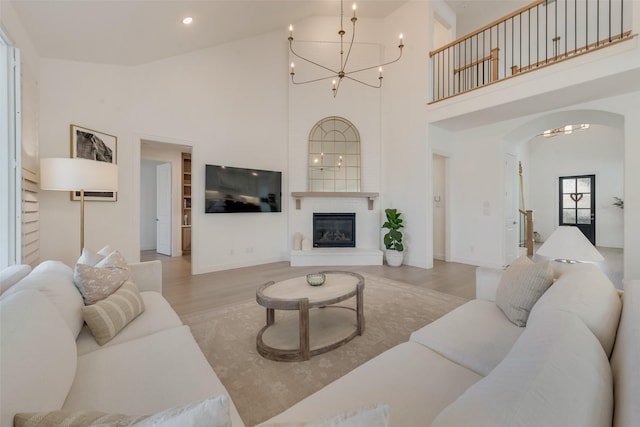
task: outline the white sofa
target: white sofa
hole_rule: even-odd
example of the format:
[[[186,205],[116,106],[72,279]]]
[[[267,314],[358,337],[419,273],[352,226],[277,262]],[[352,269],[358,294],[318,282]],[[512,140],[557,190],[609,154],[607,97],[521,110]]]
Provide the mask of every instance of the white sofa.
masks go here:
[[[83,301],[73,282],[73,269],[59,262],[46,260],[31,271],[26,267],[14,267],[0,275],[3,293],[0,297],[0,359],[0,427],[12,426],[15,413],[63,410],[93,410],[116,414],[147,415],[216,396],[228,394],[202,353],[189,330],[161,294],[162,288],[161,265],[159,261],[130,264],[133,280],[139,289],[146,309],[107,344],[99,346],[83,321],[81,311]],[[233,426],[244,426],[235,407],[230,401],[230,413]]]
[[[593,266],[583,264],[566,269],[536,303],[530,313],[526,327],[518,327],[509,321],[495,302],[497,288],[502,271],[478,268],[476,287],[478,297],[412,334],[409,341],[390,349],[264,423],[268,425],[322,419],[334,414],[385,403],[390,407],[389,425],[401,427],[422,426],[503,426],[578,427],[601,426],[640,426],[640,281],[627,282],[623,310],[620,295],[603,273]]]
[[[637,366],[640,355],[640,281],[627,282],[622,300],[607,278],[596,267],[585,265],[566,270],[534,306],[524,329],[509,322],[494,301],[501,272],[478,268],[476,298],[411,335],[410,340],[388,350],[270,420],[265,425],[321,419],[382,403],[390,408],[389,425],[402,427],[421,426],[612,426],[640,426],[640,376]],[[88,408],[114,413],[149,414],[198,400],[227,393],[199,349],[189,331],[161,295],[161,268],[158,262],[131,264],[132,272],[147,309],[110,342],[100,348],[77,314],[82,301],[73,284],[70,267],[48,260],[22,279],[29,269],[15,269],[0,276],[0,288],[9,289],[0,296],[0,427],[11,426],[14,413],[64,409],[75,410]],[[231,402],[232,426],[244,425]]]

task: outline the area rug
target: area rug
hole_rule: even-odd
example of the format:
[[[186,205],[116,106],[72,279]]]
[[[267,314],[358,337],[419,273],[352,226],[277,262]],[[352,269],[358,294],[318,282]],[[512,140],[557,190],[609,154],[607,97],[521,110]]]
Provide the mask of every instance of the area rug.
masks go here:
[[[365,278],[364,300],[366,327],[363,335],[336,349],[302,362],[278,362],[265,359],[256,352],[256,334],[265,325],[265,310],[253,300],[212,310],[183,316],[183,322],[188,325],[206,357],[229,392],[246,426],[253,426],[270,418],[382,352],[408,339],[411,332],[429,323],[467,301],[462,298],[362,273]],[[281,313],[276,311],[276,321]]]

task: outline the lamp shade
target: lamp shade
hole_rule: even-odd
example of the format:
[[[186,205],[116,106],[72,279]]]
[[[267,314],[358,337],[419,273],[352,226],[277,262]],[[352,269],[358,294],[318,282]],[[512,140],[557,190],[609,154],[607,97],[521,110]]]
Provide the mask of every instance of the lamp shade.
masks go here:
[[[118,169],[117,165],[111,163],[78,158],[44,158],[40,160],[40,188],[44,190],[75,191],[79,190],[92,191],[118,191]]]
[[[604,258],[584,235],[578,227],[570,226],[559,226],[547,239],[541,247],[537,250],[536,254],[558,260],[591,262],[603,261]]]

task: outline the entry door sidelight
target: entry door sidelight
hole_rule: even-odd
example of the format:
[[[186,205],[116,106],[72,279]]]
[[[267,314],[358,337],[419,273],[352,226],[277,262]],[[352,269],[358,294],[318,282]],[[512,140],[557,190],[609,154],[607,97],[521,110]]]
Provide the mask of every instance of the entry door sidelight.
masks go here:
[[[583,175],[579,176],[559,177],[559,226],[577,226],[595,247],[596,242],[595,235],[596,220],[595,203],[595,175]]]

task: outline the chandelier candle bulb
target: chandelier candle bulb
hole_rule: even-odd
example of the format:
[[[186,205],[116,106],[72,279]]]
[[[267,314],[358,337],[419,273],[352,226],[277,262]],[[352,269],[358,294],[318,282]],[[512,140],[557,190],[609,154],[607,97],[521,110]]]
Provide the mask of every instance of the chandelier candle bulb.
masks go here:
[[[355,2],[352,6],[353,14],[353,18],[356,18],[356,6]]]
[[[403,35],[402,32],[399,36],[399,47],[403,47],[404,46],[403,39]]]
[[[290,70],[290,74],[293,76],[295,74],[294,67],[295,67],[293,61],[291,64]]]
[[[293,39],[293,28],[291,24],[289,27],[289,39]]]

